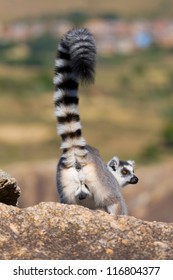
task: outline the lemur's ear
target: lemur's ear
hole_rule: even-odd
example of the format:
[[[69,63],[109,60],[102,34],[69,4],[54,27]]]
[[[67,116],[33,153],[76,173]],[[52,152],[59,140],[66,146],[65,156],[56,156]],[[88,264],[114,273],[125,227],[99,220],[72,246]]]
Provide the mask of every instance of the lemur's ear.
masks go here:
[[[108,162],[108,166],[111,168],[112,168],[113,171],[116,171],[119,165],[119,158],[118,157],[114,157]]]
[[[133,167],[135,167],[135,161],[131,160],[126,161]]]

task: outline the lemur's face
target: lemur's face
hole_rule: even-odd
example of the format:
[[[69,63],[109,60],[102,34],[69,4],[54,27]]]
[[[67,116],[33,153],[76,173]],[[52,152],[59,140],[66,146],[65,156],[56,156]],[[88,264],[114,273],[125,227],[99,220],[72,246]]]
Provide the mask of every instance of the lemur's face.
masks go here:
[[[131,160],[125,161],[120,161],[118,157],[114,157],[107,163],[108,168],[114,176],[118,182],[121,187],[123,187],[129,184],[136,184],[138,181],[137,175],[136,177],[134,173],[134,168],[135,162]]]

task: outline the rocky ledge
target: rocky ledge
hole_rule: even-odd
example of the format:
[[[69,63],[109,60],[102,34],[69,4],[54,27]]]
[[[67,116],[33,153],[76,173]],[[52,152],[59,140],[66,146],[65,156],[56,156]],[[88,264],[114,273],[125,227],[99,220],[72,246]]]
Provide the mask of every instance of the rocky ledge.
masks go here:
[[[119,216],[117,220],[112,216],[100,210],[93,211],[86,208],[74,205],[65,205],[53,202],[43,203],[34,206],[21,209],[0,203],[0,245],[1,259],[71,259],[173,259],[173,224],[169,224],[158,222],[149,222],[140,220],[130,216]]]

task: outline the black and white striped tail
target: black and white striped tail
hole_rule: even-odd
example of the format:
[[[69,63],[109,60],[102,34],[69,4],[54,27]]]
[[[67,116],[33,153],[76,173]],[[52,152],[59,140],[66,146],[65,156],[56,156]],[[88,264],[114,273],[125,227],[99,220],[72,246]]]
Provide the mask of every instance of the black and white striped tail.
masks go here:
[[[54,80],[55,90],[54,95],[55,113],[57,120],[58,133],[62,139],[62,143],[61,148],[63,151],[64,164],[68,167],[73,166],[77,160],[81,163],[87,153],[85,148],[86,144],[85,140],[82,136],[82,130],[78,108],[78,92],[79,80],[86,82],[93,82],[94,80],[95,64],[96,50],[94,38],[87,29],[81,28],[76,28],[68,32],[62,39],[59,45],[57,55],[55,62],[55,73]]]

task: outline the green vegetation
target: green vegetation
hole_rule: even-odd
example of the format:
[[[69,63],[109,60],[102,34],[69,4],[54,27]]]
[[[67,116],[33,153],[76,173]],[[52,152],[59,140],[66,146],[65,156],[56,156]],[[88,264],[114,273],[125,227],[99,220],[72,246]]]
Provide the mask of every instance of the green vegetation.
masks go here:
[[[28,80],[26,76],[26,79],[20,81],[15,79],[6,77],[4,78],[0,77],[0,92],[1,96],[4,95],[16,95],[17,98],[24,97],[29,94],[31,98],[34,94],[34,96],[38,94],[42,94],[51,88],[52,85],[50,75],[46,72],[39,71],[41,72],[29,79]]]
[[[163,133],[163,143],[165,147],[169,150],[172,150],[173,152],[173,122],[169,122],[169,124],[168,122],[164,128]]]
[[[161,159],[161,150],[158,144],[159,143],[154,143],[156,144],[150,144],[146,147],[143,150],[139,157],[139,161],[141,161],[141,163],[146,164],[155,162]]]
[[[21,45],[21,44],[14,43],[10,43],[4,44],[0,46],[0,55],[1,63],[9,64],[10,65],[39,66],[47,68],[53,65],[53,61],[55,56],[55,52],[57,44],[58,43],[57,38],[48,33],[38,37],[34,38]],[[23,55],[19,57],[18,52],[22,52],[25,53]],[[17,49],[19,49],[19,50],[17,53]],[[10,54],[12,53],[13,55]]]
[[[168,153],[173,152],[173,108],[171,103],[169,107],[166,111],[164,115],[165,115],[165,124],[162,130],[161,134],[162,140],[162,144]]]

